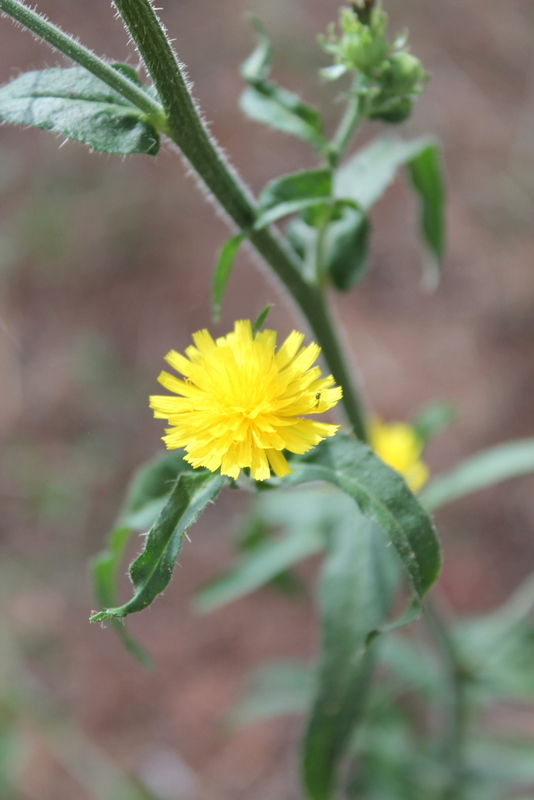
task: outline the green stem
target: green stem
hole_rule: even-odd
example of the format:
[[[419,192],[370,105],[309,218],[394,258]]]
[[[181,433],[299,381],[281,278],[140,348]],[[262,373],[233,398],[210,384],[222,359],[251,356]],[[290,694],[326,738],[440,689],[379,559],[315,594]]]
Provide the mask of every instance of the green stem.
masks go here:
[[[0,0],[0,11],[9,16],[27,28],[54,48],[85,68],[124,97],[149,116],[152,122],[165,133],[166,127],[166,121],[161,106],[156,102],[142,89],[90,50],[82,45],[43,16],[32,10],[17,0]]]
[[[114,0],[115,5],[136,45],[160,96],[168,121],[170,138],[176,143],[223,209],[241,230],[250,228],[256,216],[256,205],[253,197],[230,166],[205,126],[191,96],[177,59],[149,0]],[[301,264],[285,240],[272,228],[251,233],[250,241],[285,285],[302,311],[322,348],[323,355],[337,383],[343,387],[343,402],[346,413],[356,435],[366,441],[365,417],[333,327],[322,294],[305,280],[301,273]]]
[[[460,657],[441,612],[433,601],[428,596],[424,605],[424,611],[427,622],[442,652],[449,690],[447,695],[449,699],[449,706],[447,710],[447,720],[444,738],[444,759],[449,769],[449,778],[442,794],[442,800],[461,800],[464,775],[464,752],[466,717],[465,676]]]

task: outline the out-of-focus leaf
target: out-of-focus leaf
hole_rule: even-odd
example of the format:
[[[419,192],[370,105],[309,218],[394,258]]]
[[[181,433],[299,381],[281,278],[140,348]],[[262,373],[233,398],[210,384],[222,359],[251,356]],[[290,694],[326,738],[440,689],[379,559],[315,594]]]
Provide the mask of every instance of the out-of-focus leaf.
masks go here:
[[[470,771],[485,782],[493,784],[497,782],[518,788],[527,784],[534,786],[534,744],[530,741],[516,741],[503,738],[494,740],[482,740],[469,742],[467,757]]]
[[[212,314],[214,321],[219,321],[222,302],[228,281],[230,277],[234,261],[239,248],[245,237],[245,234],[240,233],[231,237],[225,242],[220,251],[217,261],[213,277],[212,288]]]
[[[442,679],[439,665],[433,653],[420,642],[411,641],[407,637],[391,634],[382,638],[380,642],[379,656],[380,660],[398,683],[403,687],[413,690],[427,698],[439,697],[442,690]]]
[[[324,136],[321,116],[317,109],[305,104],[299,96],[268,81],[258,81],[246,88],[242,94],[240,100],[241,109],[247,116],[256,121],[270,126],[285,133],[299,137],[311,143],[317,150],[322,151],[326,145],[326,140]]]
[[[243,553],[234,567],[226,573],[205,585],[196,595],[194,603],[196,610],[203,612],[208,612],[234,601],[259,588],[273,579],[285,570],[304,559],[322,550],[324,546],[324,539],[314,528],[304,528],[289,535],[269,540]]]
[[[144,549],[131,565],[129,573],[134,587],[134,594],[130,601],[120,607],[108,608],[91,616],[91,621],[97,622],[112,618],[122,618],[131,613],[143,610],[165,589],[171,579],[176,559],[187,529],[195,520],[208,503],[216,496],[225,481],[220,475],[202,470],[181,473],[178,477],[167,502],[147,536]]]
[[[437,476],[423,489],[420,495],[421,502],[430,510],[434,510],[452,501],[511,478],[534,472],[534,438],[504,443],[480,452],[457,465],[448,472]]]
[[[254,225],[254,229],[260,229],[282,217],[322,203],[329,202],[332,192],[332,172],[326,168],[316,170],[308,170],[287,175],[272,181],[263,189],[258,198],[258,216]]]
[[[249,14],[248,19],[254,28],[258,38],[258,43],[256,47],[249,57],[242,63],[240,72],[243,79],[248,83],[254,83],[258,81],[263,81],[269,77],[273,55],[273,49],[271,40],[260,19],[253,14]]]
[[[340,291],[346,292],[362,279],[367,271],[370,228],[368,218],[358,210],[351,208],[344,208],[340,219],[330,223],[325,235],[323,257],[325,270],[335,287]]]
[[[421,598],[435,581],[440,571],[441,557],[438,540],[430,518],[398,472],[385,464],[363,443],[350,436],[338,433],[335,437],[324,441],[308,454],[291,460],[292,473],[283,479],[284,484],[294,485],[311,481],[329,481],[355,500],[364,516],[379,525],[389,537],[407,571],[416,595]]]
[[[280,661],[266,664],[255,671],[249,676],[243,694],[231,712],[230,723],[236,726],[242,726],[273,717],[304,714],[311,702],[315,685],[315,673],[310,665],[294,661]]]
[[[398,567],[381,529],[362,515],[355,506],[353,519],[347,518],[332,531],[319,590],[322,636],[321,658],[315,697],[302,743],[302,765],[303,785],[310,800],[329,800],[333,795],[340,765],[362,713],[368,694],[372,663],[372,646],[368,646],[369,634],[383,623],[388,615],[397,583]]]
[[[25,73],[0,88],[0,119],[12,123],[34,126],[57,132],[88,145],[96,150],[118,154],[132,154],[137,153],[155,155],[159,149],[159,134],[147,116],[128,101],[82,67],[73,67],[66,69],[55,68]]]
[[[427,281],[436,283],[436,270],[443,255],[445,235],[444,210],[444,187],[438,145],[431,139],[423,138],[407,142],[391,137],[379,137],[359,151],[336,172],[334,192],[337,198],[353,198],[366,212],[377,201],[392,182],[399,168],[406,165],[412,186],[417,193],[420,204],[421,234],[432,261],[427,264]]]
[[[433,438],[443,432],[456,418],[456,409],[452,403],[444,402],[434,402],[425,406],[417,411],[411,424],[416,433],[425,445]]]
[[[430,142],[410,159],[406,163],[412,186],[419,197],[420,205],[420,230],[421,236],[427,248],[428,256],[425,279],[431,289],[439,283],[440,271],[440,264],[445,250],[445,190],[440,152],[436,143]]]

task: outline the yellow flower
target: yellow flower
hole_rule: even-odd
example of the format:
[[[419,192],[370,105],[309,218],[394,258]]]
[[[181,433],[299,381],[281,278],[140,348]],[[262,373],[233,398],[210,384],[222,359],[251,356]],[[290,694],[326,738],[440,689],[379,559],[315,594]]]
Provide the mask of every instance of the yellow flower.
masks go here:
[[[279,477],[292,472],[282,450],[303,454],[327,437],[333,436],[339,426],[304,419],[301,415],[321,413],[334,406],[342,396],[341,388],[335,387],[332,375],[322,379],[319,367],[313,365],[321,350],[315,343],[301,347],[305,335],[294,330],[276,352],[276,331],[264,330],[254,337],[250,321],[236,321],[233,332],[214,341],[206,329],[193,334],[194,346],[187,347],[184,356],[173,350],[164,359],[186,379],[182,380],[164,371],[157,380],[176,396],[152,396],[149,401],[155,417],[167,419],[171,426],[163,440],[168,448],[186,448],[185,458],[194,468],[205,467],[214,472],[220,467],[222,474],[237,479],[242,468],[249,467],[255,480],[269,479],[271,467]]]
[[[421,459],[424,443],[413,428],[409,425],[401,422],[383,423],[379,418],[373,418],[369,427],[370,446],[384,462],[402,474],[410,488],[414,492],[418,492],[427,481],[429,476],[429,471],[426,465]]]

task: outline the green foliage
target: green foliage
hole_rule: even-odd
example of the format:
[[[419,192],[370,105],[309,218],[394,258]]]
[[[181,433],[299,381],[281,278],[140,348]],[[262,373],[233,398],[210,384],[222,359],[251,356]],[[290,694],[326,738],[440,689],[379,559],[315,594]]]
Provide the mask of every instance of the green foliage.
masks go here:
[[[269,38],[260,21],[253,16],[252,20],[259,38],[257,47],[241,67],[241,75],[248,85],[240,99],[240,106],[244,113],[252,119],[286,133],[306,140],[321,152],[326,148],[326,141],[323,131],[322,117],[316,109],[304,103],[298,95],[280,87],[268,80],[272,58],[272,46]]]
[[[427,508],[434,510],[454,500],[514,477],[534,472],[534,439],[524,439],[501,444],[481,452],[465,460],[445,474],[436,476],[421,493],[421,500]]]
[[[356,514],[332,531],[319,589],[319,601],[321,613],[322,646],[317,687],[305,731],[302,747],[303,784],[311,800],[329,800],[333,795],[337,774],[354,730],[362,715],[368,695],[372,664],[372,647],[368,646],[369,634],[383,624],[389,612],[397,582],[397,568],[380,529],[360,514]]]
[[[410,491],[400,474],[386,465],[363,443],[349,436],[339,433],[334,438],[326,440],[300,459],[291,460],[293,473],[284,479],[284,483],[292,485],[321,480],[334,484],[354,500],[365,517],[382,528],[393,544],[410,578],[416,597],[421,598],[438,578],[441,562],[440,547],[431,521],[417,499]]]
[[[159,135],[150,118],[118,93],[83,68],[74,67],[67,69],[56,68],[26,73],[0,88],[0,118],[7,122],[38,127],[57,132],[88,145],[96,150],[116,154],[131,154],[136,153],[156,155],[159,149]],[[124,71],[124,66],[117,66],[117,70]]]
[[[241,244],[245,238],[245,234],[236,234],[228,239],[224,244],[220,251],[214,272],[212,287],[212,316],[215,322],[220,319],[220,315],[222,302],[228,281],[230,277],[235,257]]]
[[[316,683],[315,671],[308,665],[298,661],[279,661],[266,664],[254,671],[248,678],[241,697],[232,710],[229,721],[233,726],[240,727],[270,718],[291,715],[303,715],[311,703]]]
[[[258,199],[258,217],[253,228],[258,230],[283,217],[314,206],[320,206],[330,201],[332,194],[332,174],[330,169],[318,169],[316,170],[308,170],[287,175],[270,182],[261,192]]]
[[[135,560],[130,567],[129,573],[135,590],[132,599],[122,606],[106,609],[91,616],[91,621],[101,621],[111,618],[121,618],[145,608],[165,589],[171,579],[176,559],[181,547],[187,528],[193,523],[204,508],[216,495],[225,481],[221,476],[204,470],[179,473],[168,499],[155,522],[148,533],[143,551]]]
[[[367,216],[357,209],[344,207],[340,213],[340,218],[330,223],[326,232],[323,248],[323,262],[325,271],[336,289],[345,292],[353,288],[366,274],[368,265],[368,254],[370,234],[370,224]]]
[[[456,409],[451,403],[445,402],[434,402],[425,406],[417,411],[412,420],[411,424],[419,438],[426,445],[433,438],[443,432],[456,418]]]

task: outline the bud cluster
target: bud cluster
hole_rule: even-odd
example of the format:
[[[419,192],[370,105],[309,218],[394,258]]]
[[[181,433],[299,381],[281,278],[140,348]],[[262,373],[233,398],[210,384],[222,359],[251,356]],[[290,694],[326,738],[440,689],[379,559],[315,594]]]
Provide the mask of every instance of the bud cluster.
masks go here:
[[[341,9],[339,21],[339,35],[334,24],[329,27],[321,42],[324,49],[334,57],[334,64],[322,71],[326,79],[334,80],[349,72],[355,73],[357,77],[353,90],[360,100],[360,112],[362,116],[393,123],[402,122],[410,115],[412,103],[423,91],[429,76],[418,59],[409,53],[406,33],[399,34],[392,42],[388,41],[386,30],[388,21],[387,15],[379,6],[373,7],[363,15],[356,6]]]

